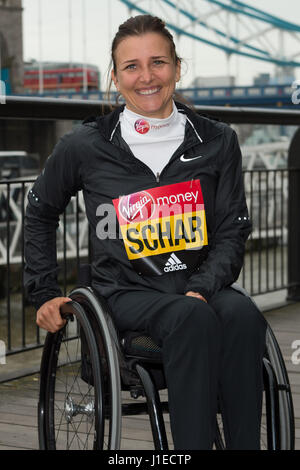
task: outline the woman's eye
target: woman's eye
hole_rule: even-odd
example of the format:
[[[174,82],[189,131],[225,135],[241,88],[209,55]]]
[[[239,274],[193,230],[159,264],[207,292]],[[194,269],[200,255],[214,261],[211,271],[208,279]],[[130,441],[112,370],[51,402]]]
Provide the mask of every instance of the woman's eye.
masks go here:
[[[156,65],[160,65],[166,62],[163,61],[161,60],[155,60],[154,63]]]
[[[132,70],[137,66],[134,64],[129,64],[126,68],[127,69]]]

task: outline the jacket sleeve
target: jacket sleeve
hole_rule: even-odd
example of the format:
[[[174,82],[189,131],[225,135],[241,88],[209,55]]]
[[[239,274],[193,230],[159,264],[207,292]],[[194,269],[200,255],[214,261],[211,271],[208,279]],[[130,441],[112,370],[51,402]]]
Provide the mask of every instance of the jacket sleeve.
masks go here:
[[[185,292],[192,291],[198,292],[208,300],[218,291],[236,281],[240,273],[243,263],[246,241],[251,231],[251,224],[249,218],[244,189],[242,169],[242,157],[236,134],[232,129],[228,128],[225,132],[225,139],[224,152],[219,156],[220,166],[219,180],[216,191],[214,214],[214,226],[209,244],[209,251],[206,259],[190,277],[185,288]]]
[[[58,269],[56,253],[56,232],[59,222],[59,216],[64,210],[71,198],[80,188],[80,180],[79,167],[75,154],[72,150],[72,133],[65,135],[58,143],[47,160],[44,169],[35,182],[29,193],[25,217],[25,262],[24,281],[27,298],[37,309],[46,301],[62,295],[57,278]]]

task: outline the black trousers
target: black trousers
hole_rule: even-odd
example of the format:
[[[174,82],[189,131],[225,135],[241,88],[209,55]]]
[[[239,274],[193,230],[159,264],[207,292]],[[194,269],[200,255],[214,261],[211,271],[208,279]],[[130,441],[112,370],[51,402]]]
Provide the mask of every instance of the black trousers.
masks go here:
[[[166,294],[155,291],[146,291],[122,292],[115,294],[108,299],[116,326],[120,331],[131,330],[146,332],[162,348],[163,362],[168,390],[171,429],[175,449],[211,449],[214,441],[218,395],[224,425],[226,445],[228,449],[259,449],[263,385],[262,374],[262,361],[265,345],[266,321],[260,312],[249,298],[231,288],[226,288],[213,296],[208,304],[196,298],[178,294]]]

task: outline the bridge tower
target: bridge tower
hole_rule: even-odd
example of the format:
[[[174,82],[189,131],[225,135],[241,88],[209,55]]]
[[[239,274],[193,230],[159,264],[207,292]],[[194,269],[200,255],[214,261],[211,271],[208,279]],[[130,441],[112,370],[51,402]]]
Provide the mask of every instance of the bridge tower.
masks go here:
[[[20,93],[23,89],[23,48],[22,25],[22,0],[0,0],[0,68],[1,74],[0,79],[6,83],[7,93]]]

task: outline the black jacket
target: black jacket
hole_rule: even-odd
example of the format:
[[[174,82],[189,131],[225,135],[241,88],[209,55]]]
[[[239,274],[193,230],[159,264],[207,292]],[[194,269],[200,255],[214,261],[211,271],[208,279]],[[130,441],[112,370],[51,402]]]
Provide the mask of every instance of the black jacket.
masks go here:
[[[56,237],[59,216],[64,210],[72,196],[79,190],[83,191],[87,215],[91,231],[93,287],[102,295],[107,297],[120,290],[144,290],[155,289],[162,292],[175,293],[184,293],[190,290],[198,292],[208,299],[217,291],[237,281],[243,262],[245,243],[251,228],[246,205],[243,185],[240,149],[235,132],[226,124],[198,115],[183,105],[176,103],[177,108],[187,116],[185,140],[173,155],[158,179],[149,168],[133,155],[121,136],[119,118],[123,106],[106,115],[89,120],[61,138],[48,159],[43,171],[36,181],[28,197],[25,224],[25,284],[29,299],[37,308],[46,301],[62,294],[57,282]],[[114,211],[112,200],[130,194],[183,182],[200,180],[205,208],[208,244],[198,249],[186,251],[186,255],[193,253],[185,258],[184,269],[173,270],[159,269],[171,263],[176,267],[176,262],[169,259],[173,250],[158,256],[144,258],[149,269],[143,270],[142,263],[134,265],[128,258],[123,241],[119,236],[100,239],[98,229],[105,216],[98,207],[107,207]],[[174,251],[178,261],[182,262],[183,251]],[[155,258],[154,268],[151,273],[151,264]]]

